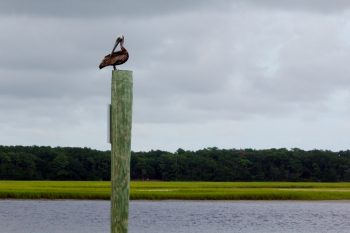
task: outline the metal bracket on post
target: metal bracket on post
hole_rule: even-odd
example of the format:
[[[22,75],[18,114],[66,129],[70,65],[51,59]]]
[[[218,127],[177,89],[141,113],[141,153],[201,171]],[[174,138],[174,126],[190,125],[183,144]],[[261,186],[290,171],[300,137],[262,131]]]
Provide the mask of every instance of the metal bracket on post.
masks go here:
[[[111,128],[112,124],[111,119],[112,121],[111,112],[111,104],[108,104],[107,109],[107,143],[111,143],[110,144],[112,143],[111,134]]]

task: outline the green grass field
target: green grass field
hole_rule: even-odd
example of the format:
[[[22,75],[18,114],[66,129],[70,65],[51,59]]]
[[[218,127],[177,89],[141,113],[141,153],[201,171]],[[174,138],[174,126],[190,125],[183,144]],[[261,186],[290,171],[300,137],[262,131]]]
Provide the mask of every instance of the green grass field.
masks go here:
[[[330,183],[288,182],[152,182],[133,181],[131,184],[131,199],[154,200],[165,200],[169,199],[190,200],[350,200],[350,183]],[[0,198],[37,199],[110,199],[110,183],[97,181],[0,181]]]

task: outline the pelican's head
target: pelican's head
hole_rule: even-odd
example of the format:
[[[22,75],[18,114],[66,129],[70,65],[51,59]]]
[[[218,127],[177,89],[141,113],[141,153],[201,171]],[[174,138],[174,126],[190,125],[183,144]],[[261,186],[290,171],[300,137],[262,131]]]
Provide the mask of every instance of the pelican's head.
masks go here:
[[[124,43],[124,35],[120,35],[117,40],[118,41],[119,39],[119,42],[122,46]]]
[[[124,36],[122,35],[120,36],[116,39],[115,44],[111,53],[112,54],[115,50],[119,43],[122,45],[120,46],[123,46],[124,40]]]

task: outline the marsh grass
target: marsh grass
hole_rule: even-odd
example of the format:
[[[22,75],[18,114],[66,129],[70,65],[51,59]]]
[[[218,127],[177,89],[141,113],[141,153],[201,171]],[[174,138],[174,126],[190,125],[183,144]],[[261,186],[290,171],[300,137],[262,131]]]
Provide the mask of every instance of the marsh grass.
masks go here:
[[[143,182],[134,180],[131,184],[131,191],[130,198],[136,200],[136,199],[151,200],[168,200],[172,199],[191,200],[350,200],[350,183],[327,183],[295,182],[165,182],[151,181]],[[0,181],[0,198],[29,199],[110,199],[110,182],[94,181]]]

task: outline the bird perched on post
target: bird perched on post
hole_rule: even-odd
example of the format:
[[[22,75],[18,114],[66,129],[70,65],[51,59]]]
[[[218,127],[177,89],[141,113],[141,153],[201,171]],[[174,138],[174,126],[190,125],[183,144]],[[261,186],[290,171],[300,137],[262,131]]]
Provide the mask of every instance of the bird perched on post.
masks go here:
[[[100,70],[101,69],[107,66],[113,66],[114,70],[116,70],[116,65],[120,65],[124,63],[128,60],[129,56],[128,51],[125,49],[124,44],[124,36],[122,35],[119,37],[118,37],[113,48],[111,53],[105,56],[100,65],[99,66]],[[119,43],[120,45],[120,50],[116,52],[114,52],[118,45]]]

